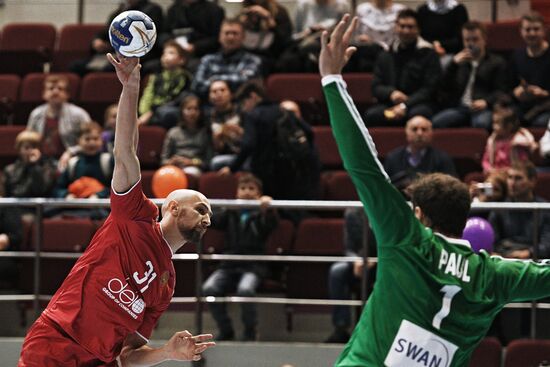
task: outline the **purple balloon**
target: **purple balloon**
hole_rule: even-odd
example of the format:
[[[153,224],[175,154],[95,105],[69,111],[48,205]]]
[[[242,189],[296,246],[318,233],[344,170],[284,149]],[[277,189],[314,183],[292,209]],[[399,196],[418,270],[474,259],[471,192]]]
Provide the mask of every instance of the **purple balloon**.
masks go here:
[[[490,223],[486,219],[478,217],[472,217],[468,219],[468,220],[464,229],[462,238],[469,241],[471,245],[474,252],[478,252],[483,249],[490,253],[493,249],[494,237],[494,231]]]

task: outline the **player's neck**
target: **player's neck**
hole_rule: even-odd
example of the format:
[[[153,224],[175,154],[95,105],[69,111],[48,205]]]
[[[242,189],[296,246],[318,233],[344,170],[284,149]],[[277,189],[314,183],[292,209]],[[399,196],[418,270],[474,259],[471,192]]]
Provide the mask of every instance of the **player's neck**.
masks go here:
[[[164,220],[160,222],[160,228],[163,236],[168,245],[171,249],[174,254],[186,243],[188,242],[181,234],[176,228],[170,226]]]

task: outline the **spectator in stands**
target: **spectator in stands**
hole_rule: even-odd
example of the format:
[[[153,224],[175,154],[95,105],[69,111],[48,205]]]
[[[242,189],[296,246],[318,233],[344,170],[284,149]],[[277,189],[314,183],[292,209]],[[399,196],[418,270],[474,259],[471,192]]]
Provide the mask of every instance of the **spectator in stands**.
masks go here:
[[[160,126],[166,129],[170,129],[176,125],[179,119],[180,112],[179,105],[184,94],[190,87],[192,76],[185,68],[187,57],[187,52],[176,42],[171,40],[164,43],[161,59],[162,71],[156,74],[150,75],[139,104],[139,113],[138,124],[142,125],[144,124]]]
[[[472,181],[470,185],[470,195],[472,199],[472,202],[499,202],[504,200],[507,195],[507,175],[506,168],[502,170],[494,170],[487,176],[483,182]]]
[[[243,49],[244,33],[244,29],[242,23],[235,19],[225,19],[222,23],[219,36],[219,40],[221,47],[220,51],[212,54],[208,54],[203,57],[197,69],[192,85],[192,89],[202,98],[207,96],[210,84],[215,80],[225,80],[233,92],[241,85],[248,80],[261,77],[261,58],[248,52]]]
[[[415,116],[407,121],[405,128],[405,132],[407,145],[397,148],[389,153],[384,161],[384,168],[393,183],[401,192],[405,193],[405,190],[414,179],[421,173],[432,173],[439,172],[457,176],[455,166],[450,156],[446,153],[433,147],[432,145],[433,131],[431,121],[422,116]]]
[[[502,57],[487,52],[486,47],[487,36],[485,28],[481,22],[473,21],[464,24],[462,31],[463,42],[465,47],[453,57],[451,62],[444,72],[437,95],[440,102],[446,109],[436,114],[432,120],[435,128],[444,127],[457,127],[470,125],[490,130],[492,122],[492,105],[500,94],[505,94],[508,90],[506,61]]]
[[[467,8],[456,0],[428,0],[418,7],[418,13],[419,25],[421,32],[421,36],[426,40],[433,43],[435,51],[441,56],[447,55],[452,55],[463,49],[463,35],[461,35],[461,30],[463,26],[469,19]]]
[[[45,78],[44,84],[43,99],[47,102],[35,108],[30,114],[27,125],[27,129],[35,131],[42,135],[42,152],[47,155],[57,157],[62,156],[59,160],[59,168],[63,169],[69,158],[78,151],[78,137],[81,124],[91,120],[89,115],[85,110],[80,107],[68,102],[69,96],[69,81],[66,76],[58,75],[50,75]]]
[[[37,197],[48,197],[50,193],[56,178],[56,166],[52,159],[43,155],[40,149],[41,141],[41,135],[34,131],[24,130],[17,135],[15,142],[15,147],[18,153],[18,157],[15,162],[5,167],[3,171],[3,192],[6,197],[26,198]],[[34,211],[30,207],[28,211]]]
[[[214,2],[205,0],[174,0],[172,5],[168,8],[166,17],[165,28],[166,34],[164,38],[174,39],[187,53],[191,57],[188,64],[189,70],[195,70],[200,58],[208,53],[214,52],[219,48],[218,37],[222,21],[225,17],[225,12],[224,8]]]
[[[208,169],[213,151],[213,148],[209,129],[205,126],[200,109],[200,100],[195,94],[189,94],[182,99],[180,110],[181,110],[180,120],[177,126],[170,129],[167,133],[165,138],[161,155],[161,163],[164,165],[175,165],[183,169],[186,174],[199,177],[203,171]]]
[[[106,108],[104,115],[104,120],[102,136],[103,146],[104,151],[111,153],[113,152],[114,142],[114,137],[116,125],[116,121],[118,106],[118,104],[112,104]]]
[[[407,120],[416,115],[420,115],[430,118],[433,113],[433,108],[430,104],[437,83],[441,73],[441,66],[438,57],[431,44],[419,37],[418,18],[416,11],[405,9],[398,14],[396,22],[396,30],[398,39],[390,46],[390,50],[380,53],[375,65],[372,87],[374,97],[378,99],[378,104],[368,109],[365,118],[370,126],[385,125],[403,126]]]
[[[110,191],[110,182],[112,177],[114,165],[113,154],[102,152],[101,126],[95,122],[82,124],[78,141],[80,149],[78,154],[70,159],[65,170],[61,174],[58,179],[54,189],[54,197],[70,199],[95,198],[108,198]],[[91,216],[95,218],[103,218],[107,213],[105,209],[100,208],[92,210],[71,210],[67,212],[63,211],[63,214],[71,213],[75,215],[80,215]]]
[[[22,225],[20,213],[17,208],[4,207],[0,207],[0,251],[14,251],[19,250],[22,240]],[[14,258],[1,257],[0,260],[0,289],[13,289],[17,286],[19,274],[16,261]]]
[[[532,134],[526,129],[521,127],[519,119],[515,110],[509,98],[503,97],[495,103],[493,118],[493,132],[489,137],[487,142],[482,160],[483,173],[487,174],[496,169],[501,169],[510,167],[515,161],[527,161],[536,150],[538,146]]]
[[[262,58],[263,71],[267,74],[272,71],[275,60],[278,59],[282,52],[290,45],[292,32],[292,23],[286,8],[281,5],[275,0],[244,0],[242,4],[243,6],[238,18],[244,27],[244,34],[243,45],[246,50],[259,56]]]
[[[232,164],[240,150],[243,133],[240,115],[238,111],[238,107],[233,101],[233,95],[227,82],[223,80],[214,80],[209,87],[209,101],[211,106],[206,110],[205,115],[206,126],[211,129],[214,152],[211,163],[211,170],[217,170],[224,166]]]
[[[363,72],[372,72],[376,60],[379,54],[383,50],[388,50],[391,44],[396,41],[396,21],[398,13],[407,8],[399,3],[394,3],[393,0],[373,0],[364,2],[358,5],[356,9],[356,14],[359,20],[357,31],[353,42],[357,48],[356,54],[352,56],[347,67],[350,71]]]
[[[533,247],[534,231],[534,220],[532,211],[508,211],[492,211],[489,218],[495,233],[495,252],[505,257],[525,259],[529,259],[536,255],[537,258],[550,258],[550,214],[543,210],[539,215],[539,221],[537,231],[537,243]],[[524,202],[528,203],[539,202],[545,202],[545,200],[535,195],[534,190],[536,185],[537,175],[534,165],[530,162],[514,162],[511,167],[507,169],[507,193],[506,202]]]
[[[302,119],[302,115],[300,106],[295,101],[289,100],[283,100],[278,104],[281,108],[294,113],[297,118]]]
[[[323,30],[332,28],[339,20],[342,15],[350,11],[349,4],[343,0],[298,0],[296,7],[294,25],[294,30],[293,39],[298,40]]]
[[[223,209],[215,213],[212,217],[212,228],[225,230],[225,254],[252,255],[264,254],[266,242],[269,235],[276,227],[278,222],[278,216],[276,210],[268,208],[272,197],[262,195],[262,182],[252,174],[248,173],[239,176],[236,198],[246,200],[260,200],[260,209],[251,209],[233,210]],[[266,263],[245,261],[245,262],[228,261],[221,263],[219,268],[210,275],[203,285],[202,292],[204,296],[211,296],[222,297],[236,289],[237,296],[248,297],[254,297],[268,270]],[[208,306],[217,325],[219,330],[216,340],[234,340],[235,333],[224,303],[209,303]],[[257,312],[255,303],[242,303],[242,319],[244,327],[243,341],[256,341]]]
[[[243,114],[243,126],[244,132],[239,153],[232,164],[221,169],[220,174],[226,174],[245,169],[249,170],[262,180],[265,193],[277,199],[300,199],[304,200],[317,198],[319,190],[320,168],[320,161],[313,139],[313,133],[311,127],[292,113],[285,111],[279,105],[269,101],[264,87],[258,82],[252,81],[243,85],[237,92],[235,98],[240,103]],[[285,125],[301,136],[298,149],[291,153],[279,145],[279,141],[276,135],[285,133],[286,129],[281,129],[281,125]]]
[[[138,10],[148,15],[153,21],[159,31],[163,29],[163,12],[161,6],[149,0],[123,0],[114,12],[110,14],[104,29],[95,36],[90,46],[90,56],[84,59],[75,61],[71,66],[71,71],[76,73],[82,76],[90,72],[99,71],[114,71],[114,69],[107,59],[106,54],[113,49],[110,44],[108,33],[110,25],[113,19],[119,14],[124,11],[131,10]],[[156,58],[160,57],[160,51],[156,45],[153,50],[143,57],[140,61],[143,63]],[[145,65],[143,70],[148,71]]]
[[[514,53],[512,65],[514,69],[513,75],[515,79],[515,87],[513,91],[515,98],[519,101],[522,121],[531,126],[546,126],[550,118],[550,53],[549,44],[546,38],[546,28],[544,23],[544,19],[539,13],[530,13],[522,17],[521,24],[521,35],[526,44],[526,48],[518,50]]]
[[[351,299],[352,291],[359,283],[365,269],[363,260],[354,262],[339,262],[332,264],[329,272],[328,281],[329,295],[331,299],[344,300]],[[345,225],[344,228],[344,236],[345,256],[364,256],[364,232],[367,227],[366,218],[362,209],[347,209],[344,214]],[[350,330],[353,326],[351,316],[351,307],[347,306],[334,306],[332,313],[332,323],[334,328],[332,334],[324,341],[327,343],[347,343],[350,337]],[[370,291],[374,282],[376,267],[375,263],[367,263],[368,279],[367,289]],[[368,256],[372,257],[376,257],[376,244],[372,231],[368,230]]]

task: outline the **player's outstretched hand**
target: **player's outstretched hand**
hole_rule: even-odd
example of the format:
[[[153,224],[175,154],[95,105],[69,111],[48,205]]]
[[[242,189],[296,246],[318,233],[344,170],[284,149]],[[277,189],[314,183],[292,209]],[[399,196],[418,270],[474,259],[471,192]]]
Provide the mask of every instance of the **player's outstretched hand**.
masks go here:
[[[323,31],[321,39],[321,50],[319,60],[319,69],[322,77],[333,74],[340,74],[343,68],[357,48],[349,45],[357,25],[357,17],[351,18],[349,14],[345,14],[330,35],[330,39],[327,31]]]
[[[197,361],[202,358],[202,354],[207,348],[215,346],[215,342],[211,341],[213,337],[212,334],[202,334],[194,336],[186,330],[185,331],[177,332],[171,337],[164,347],[170,360],[185,361]]]
[[[110,63],[114,66],[117,76],[119,80],[123,86],[134,87],[139,87],[140,76],[140,72],[141,64],[139,64],[139,58],[128,58],[123,56],[119,54],[116,55],[116,59],[111,53],[107,53],[107,57]]]

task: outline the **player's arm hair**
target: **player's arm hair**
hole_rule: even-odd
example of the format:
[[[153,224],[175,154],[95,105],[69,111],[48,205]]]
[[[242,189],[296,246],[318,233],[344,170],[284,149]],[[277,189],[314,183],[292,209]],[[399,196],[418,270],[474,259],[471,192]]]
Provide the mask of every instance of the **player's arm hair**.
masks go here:
[[[133,186],[140,178],[140,164],[137,155],[138,134],[137,117],[137,107],[139,92],[139,83],[137,86],[133,85],[127,85],[123,87],[118,106],[113,153],[115,162],[113,175],[112,186],[115,191],[119,193],[125,192]]]

